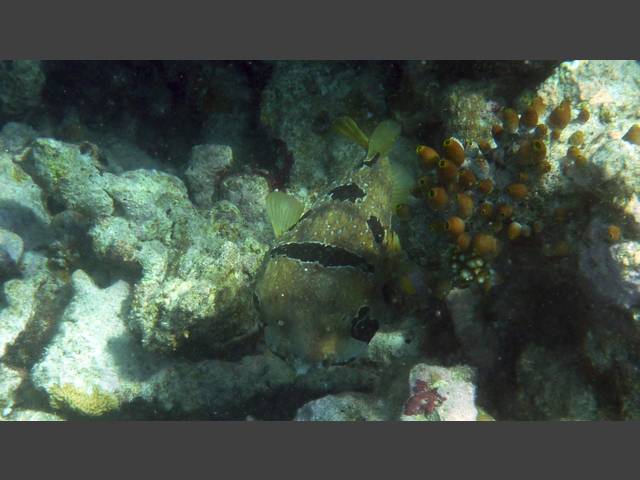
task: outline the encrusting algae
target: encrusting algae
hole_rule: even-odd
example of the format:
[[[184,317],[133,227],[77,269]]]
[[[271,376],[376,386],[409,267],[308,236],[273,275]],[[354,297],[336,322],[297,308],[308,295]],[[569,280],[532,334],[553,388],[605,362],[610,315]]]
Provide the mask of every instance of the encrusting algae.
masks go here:
[[[98,417],[117,410],[120,406],[120,402],[114,395],[100,391],[97,387],[93,387],[91,393],[87,393],[71,384],[66,384],[59,386],[53,386],[50,391],[50,399],[52,407],[56,409],[69,409],[86,416],[93,417]]]

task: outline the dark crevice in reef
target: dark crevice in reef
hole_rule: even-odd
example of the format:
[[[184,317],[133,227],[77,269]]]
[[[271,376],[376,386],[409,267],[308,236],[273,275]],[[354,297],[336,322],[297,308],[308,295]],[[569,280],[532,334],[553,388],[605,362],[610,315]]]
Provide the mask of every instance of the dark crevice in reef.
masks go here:
[[[18,408],[22,409],[42,411],[54,414],[57,413],[52,411],[47,394],[43,391],[35,387],[27,369],[20,369],[23,376],[22,382],[21,382],[14,395],[15,402],[14,409]]]
[[[353,392],[370,393],[379,389],[381,378],[385,373],[373,365],[361,362],[356,364],[352,363],[348,366],[342,365],[315,368],[297,377],[294,383],[286,387],[275,387],[270,393],[270,398],[266,402],[264,398],[256,399],[249,410],[253,416],[262,420],[290,420],[294,418],[298,409],[308,402],[322,397],[326,395],[336,394],[347,391]]]
[[[453,321],[443,300],[433,298],[429,298],[423,310],[418,313],[424,324],[426,331],[421,348],[421,351],[425,353],[428,363],[435,363],[444,366],[453,366],[464,363],[466,360],[464,356],[462,346],[456,333]]]
[[[494,61],[476,60],[474,61],[437,61],[432,63],[435,77],[440,83],[445,84],[462,80],[481,81],[496,81],[496,85],[503,91],[499,92],[510,100],[514,98],[525,88],[533,89],[549,76],[560,62],[556,60],[548,61],[544,60],[526,61],[513,60],[501,61]]]
[[[365,258],[338,247],[311,242],[309,243],[292,243],[279,246],[272,250],[271,254],[273,257],[280,255],[306,262],[316,262],[326,267],[352,267],[361,269],[366,272],[370,273],[374,273],[374,267],[366,262]]]
[[[0,288],[0,311],[8,306],[8,301],[6,297],[5,290],[4,288]],[[0,282],[4,283],[7,280],[0,277]]]
[[[329,196],[334,200],[339,201],[347,201],[354,202],[359,199],[364,198],[366,194],[358,185],[353,183],[342,185],[335,188],[329,192]]]
[[[505,283],[502,288],[492,293],[482,311],[484,327],[490,331],[497,342],[493,354],[495,361],[492,366],[478,368],[478,402],[499,419],[547,419],[544,410],[537,410],[535,398],[524,403],[518,396],[525,388],[519,376],[523,356],[530,345],[535,345],[542,350],[557,355],[565,361],[565,368],[569,369],[585,389],[591,388],[601,410],[608,412],[610,419],[615,418],[618,399],[613,395],[610,383],[589,371],[587,359],[582,351],[590,323],[589,301],[580,290],[572,288],[578,281],[572,273],[577,267],[568,259],[554,267],[539,260],[536,267],[526,266],[535,259],[523,260],[514,259],[513,266],[523,280]],[[544,382],[545,369],[540,365],[540,384]],[[524,303],[514,304],[512,298],[522,299]],[[464,359],[468,363],[473,363],[472,359]]]
[[[39,361],[44,352],[44,347],[48,345],[57,331],[58,322],[70,300],[72,293],[70,285],[57,282],[45,281],[38,288],[36,295],[37,305],[33,314],[29,320],[26,327],[8,349],[3,359],[6,364],[13,367],[29,370]]]
[[[277,142],[260,121],[260,108],[262,93],[270,78],[274,66],[271,62],[255,61],[236,62],[226,61],[45,61],[42,65],[46,78],[39,112],[45,109],[56,127],[55,137],[70,141],[86,140],[87,129],[94,133],[119,132],[155,158],[172,165],[181,166],[188,158],[192,145],[216,142],[206,124],[216,115],[219,119],[241,109],[246,115],[244,128],[251,133],[238,150],[244,149],[243,160],[251,165],[272,170],[272,158],[280,159]],[[246,86],[238,89],[247,93],[248,98],[234,94],[232,87],[226,82],[226,78],[236,78],[246,82]],[[277,180],[286,184],[288,173],[285,169]]]

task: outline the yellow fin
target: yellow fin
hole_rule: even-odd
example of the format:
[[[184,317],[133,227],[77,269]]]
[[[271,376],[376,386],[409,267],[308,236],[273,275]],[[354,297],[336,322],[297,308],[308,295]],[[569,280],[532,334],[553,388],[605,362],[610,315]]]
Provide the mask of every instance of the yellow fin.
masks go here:
[[[391,200],[393,208],[395,209],[397,205],[402,204],[409,203],[411,196],[411,192],[414,186],[414,179],[405,168],[395,163],[391,163],[391,179],[392,183],[391,188]]]
[[[385,120],[378,125],[373,132],[369,141],[367,158],[371,158],[378,154],[382,157],[386,156],[393,146],[400,135],[401,127],[399,123],[393,120]]]
[[[397,234],[392,229],[388,229],[385,233],[383,241],[383,244],[389,254],[394,255],[399,254],[402,250],[400,240]]]
[[[300,218],[304,210],[304,205],[292,196],[282,192],[274,191],[267,195],[266,200],[266,204],[267,214],[273,227],[276,238],[293,226]]]
[[[336,131],[345,137],[355,142],[363,148],[367,149],[369,145],[369,139],[352,118],[348,116],[341,116],[335,121],[334,126],[335,131]]]

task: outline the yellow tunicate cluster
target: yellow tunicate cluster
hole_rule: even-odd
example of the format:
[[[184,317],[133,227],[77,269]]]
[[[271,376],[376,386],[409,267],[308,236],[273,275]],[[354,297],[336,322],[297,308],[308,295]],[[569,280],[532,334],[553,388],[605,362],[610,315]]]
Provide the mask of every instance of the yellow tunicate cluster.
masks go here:
[[[491,132],[496,148],[485,140],[478,141],[478,149],[469,156],[462,143],[452,138],[445,139],[440,148],[420,144],[416,149],[422,171],[413,194],[423,200],[438,220],[430,223],[430,230],[449,238],[454,250],[471,254],[490,262],[501,254],[503,244],[527,244],[528,238],[540,235],[545,222],[531,217],[531,212],[526,212],[527,221],[523,220],[523,209],[527,209],[531,198],[536,196],[536,186],[542,177],[552,171],[552,164],[547,157],[549,137],[559,139],[562,131],[572,121],[584,123],[590,119],[583,108],[577,119],[573,120],[571,103],[567,100],[552,108],[546,118],[549,128],[538,120],[544,117],[547,105],[537,96],[520,114],[511,108],[502,109],[502,124],[493,125]],[[567,139],[572,146],[568,155],[573,158],[578,166],[586,164],[586,160],[577,147],[585,142],[583,131],[577,131]],[[569,255],[572,250],[565,248],[561,238],[551,250],[555,256]],[[493,170],[489,167],[497,158],[501,163],[499,169],[507,173],[498,180],[489,173]]]

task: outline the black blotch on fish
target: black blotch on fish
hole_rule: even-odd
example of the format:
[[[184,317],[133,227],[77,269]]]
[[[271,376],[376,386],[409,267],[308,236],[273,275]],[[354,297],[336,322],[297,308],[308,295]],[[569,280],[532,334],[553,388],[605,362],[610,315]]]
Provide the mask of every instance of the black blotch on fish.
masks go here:
[[[370,167],[372,167],[380,158],[380,154],[378,153],[376,153],[371,159],[363,161],[363,165]]]
[[[307,243],[291,243],[278,246],[271,251],[271,256],[274,257],[279,255],[306,262],[316,262],[326,267],[351,267],[358,268],[368,273],[374,273],[375,268],[362,257],[339,247],[319,243],[309,242]]]
[[[384,228],[378,218],[372,215],[367,221],[369,227],[374,237],[375,242],[379,244],[384,240],[384,235],[385,233]]]
[[[364,197],[366,194],[358,185],[353,183],[342,185],[335,188],[329,192],[329,196],[334,200],[339,201],[349,201],[354,202],[359,199]]]

